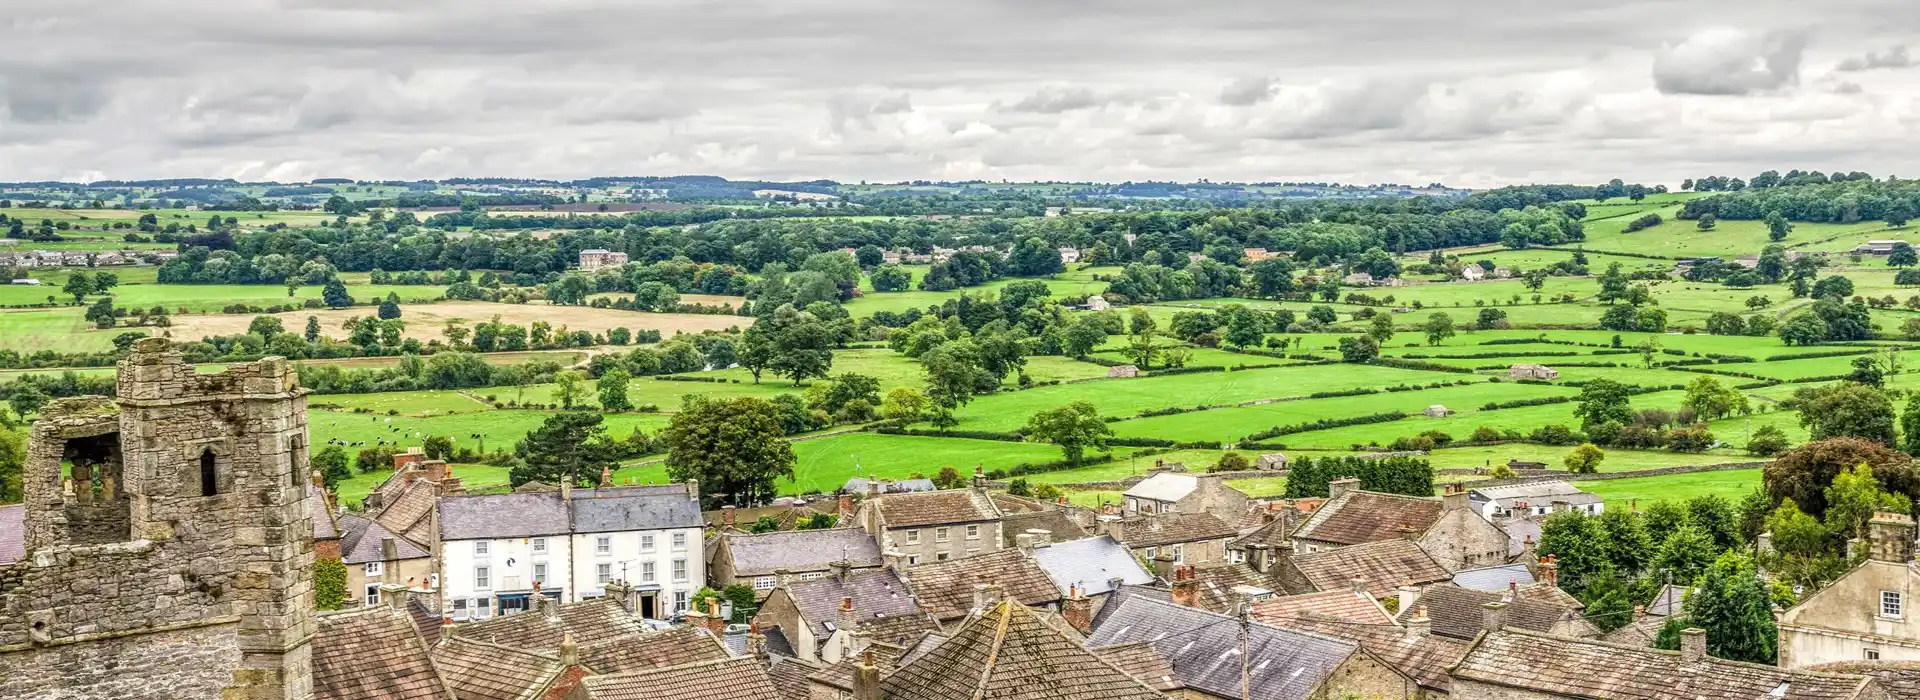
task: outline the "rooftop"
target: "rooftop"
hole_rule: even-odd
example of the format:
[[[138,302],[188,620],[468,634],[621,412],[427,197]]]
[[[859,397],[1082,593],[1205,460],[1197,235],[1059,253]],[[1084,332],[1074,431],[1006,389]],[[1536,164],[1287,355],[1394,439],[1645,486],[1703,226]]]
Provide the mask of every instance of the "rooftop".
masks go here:
[[[1113,590],[1108,581],[1119,578],[1123,585],[1140,585],[1152,582],[1154,577],[1146,571],[1128,549],[1108,536],[1100,536],[1050,544],[1034,550],[1033,559],[1060,592],[1077,585],[1086,595],[1103,594]]]
[[[647,632],[632,636],[616,638],[591,646],[583,646],[580,650],[581,662],[598,674],[618,673],[728,658],[729,654],[725,646],[705,629],[693,626],[680,626],[668,630]]]
[[[968,488],[926,492],[886,494],[874,499],[887,528],[920,527],[935,525],[997,520],[1001,516],[986,496]]]
[[[1026,605],[1040,605],[1059,600],[1063,593],[1038,563],[1017,549],[1013,549],[948,561],[923,564],[907,568],[904,573],[910,587],[924,609],[938,619],[947,620],[965,615],[974,607],[974,584],[992,584],[998,586],[1004,594]]]
[[[965,700],[985,698],[1005,700],[1162,700],[1166,697],[1141,680],[1128,676],[1112,663],[1091,652],[1019,604],[1005,600],[978,617],[970,620],[949,639],[904,665],[883,681],[881,691],[887,700]]]
[[[1509,564],[1505,565],[1461,570],[1455,572],[1452,580],[1453,584],[1468,589],[1499,592],[1507,590],[1510,584],[1529,586],[1535,583],[1534,577],[1525,564]]]
[[[873,537],[863,530],[855,528],[832,528],[834,529],[782,531],[759,534],[729,534],[724,536],[737,576],[771,575],[781,568],[797,572],[824,570],[834,561],[849,561],[856,567],[869,567],[882,565],[881,552]]]
[[[1094,648],[1148,641],[1171,662],[1176,677],[1189,688],[1222,697],[1242,696],[1241,626],[1236,618],[1123,592],[1108,603],[1087,643]],[[1267,700],[1303,700],[1310,697],[1333,671],[1359,648],[1356,643],[1253,622],[1248,628],[1246,667],[1251,673],[1252,697]]]
[[[546,689],[563,669],[557,657],[524,649],[472,640],[457,636],[445,640],[434,649],[433,658],[446,675],[450,686],[459,700],[520,700],[534,697],[537,692]]]
[[[425,643],[417,634],[411,620],[385,606],[355,611],[321,614],[316,617],[317,629],[311,643],[314,700],[359,700],[365,698],[381,698],[395,700],[449,700],[452,696]]]
[[[1484,635],[1472,646],[1453,670],[1456,683],[1467,680],[1570,697],[1615,698],[1622,700],[1665,700],[1683,698],[1770,698],[1800,700],[1859,697],[1870,681],[1864,676],[1790,670],[1705,657],[1689,662],[1680,653],[1510,629]]]
[[[640,619],[611,598],[555,605],[558,619],[549,619],[540,609],[465,624],[455,628],[454,637],[506,645],[522,649],[557,649],[564,635],[569,632],[582,647],[636,634],[646,631]]]
[[[1503,601],[1506,593],[1468,589],[1450,585],[1438,585],[1427,589],[1419,598],[1414,609],[1399,612],[1399,621],[1404,624],[1423,608],[1431,622],[1433,634],[1469,640],[1481,632],[1484,626],[1484,604]],[[1583,623],[1576,609],[1567,605],[1555,594],[1542,589],[1551,588],[1543,584],[1517,589],[1518,596],[1509,601],[1505,623],[1507,627],[1540,632],[1552,632],[1562,621]]]
[[[382,542],[388,538],[393,539],[398,559],[417,559],[431,557],[430,552],[405,537],[398,536],[389,531],[378,522],[349,513],[340,516],[339,521],[341,530],[340,545],[342,563],[352,565],[386,560]]]
[[[1277,597],[1255,603],[1250,614],[1257,621],[1283,626],[1289,621],[1298,619],[1331,620],[1365,624],[1394,625],[1390,615],[1370,596],[1349,590],[1332,590],[1319,592]]]
[[[440,531],[442,540],[514,538],[566,534],[570,530],[567,504],[557,491],[540,491],[476,496],[448,496],[439,500]]]
[[[917,604],[905,584],[894,571],[886,569],[851,570],[845,580],[831,575],[816,580],[795,582],[785,589],[805,621],[813,626],[813,634],[821,640],[832,634],[837,612],[845,598],[852,598],[856,615],[863,619],[890,617],[922,612],[921,605]]]
[[[587,700],[784,700],[763,665],[754,657],[739,657],[636,672],[586,677],[573,697]]]
[[[1198,480],[1194,475],[1169,472],[1163,472],[1152,475],[1123,492],[1125,497],[1143,498],[1168,502],[1178,501],[1190,494],[1197,488]]]
[[[1120,538],[1125,545],[1131,548],[1154,547],[1171,544],[1236,537],[1239,533],[1229,524],[1211,513],[1181,513],[1175,512],[1123,520]]]
[[[1293,537],[1346,545],[1353,545],[1402,538],[1408,535],[1424,533],[1437,522],[1444,506],[1440,500],[1366,491],[1354,491],[1329,500],[1293,533]]]
[[[1293,556],[1290,561],[1318,591],[1349,589],[1353,578],[1362,579],[1370,594],[1378,598],[1395,594],[1399,586],[1405,583],[1419,585],[1450,580],[1452,575],[1416,544],[1406,540],[1394,539]]]

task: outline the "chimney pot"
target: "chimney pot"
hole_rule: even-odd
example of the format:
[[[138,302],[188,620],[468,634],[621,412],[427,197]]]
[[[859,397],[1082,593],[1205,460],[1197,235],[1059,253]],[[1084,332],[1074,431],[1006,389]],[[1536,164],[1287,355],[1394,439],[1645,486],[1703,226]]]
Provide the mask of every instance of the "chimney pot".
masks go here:
[[[1350,581],[1351,590],[1355,593],[1361,594],[1365,594],[1369,592],[1369,587],[1365,579],[1358,577],[1352,577]]]
[[[1483,629],[1488,632],[1497,632],[1504,628],[1509,604],[1502,602],[1490,602],[1482,605],[1483,611]]]
[[[563,632],[563,636],[560,646],[560,663],[563,667],[580,665],[578,646],[571,631]]]
[[[1686,629],[1681,631],[1681,649],[1683,660],[1690,663],[1702,661],[1707,655],[1706,633],[1704,629],[1695,627]]]
[[[1019,551],[1028,555],[1032,554],[1035,544],[1035,539],[1032,534],[1024,533],[1016,535],[1016,545]]]

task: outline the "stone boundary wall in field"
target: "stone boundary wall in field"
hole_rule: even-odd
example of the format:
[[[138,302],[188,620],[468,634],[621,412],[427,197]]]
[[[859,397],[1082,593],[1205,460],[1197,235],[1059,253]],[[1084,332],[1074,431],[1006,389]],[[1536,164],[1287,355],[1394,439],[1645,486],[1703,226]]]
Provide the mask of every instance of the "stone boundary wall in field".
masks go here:
[[[1562,472],[1544,476],[1532,476],[1509,479],[1485,479],[1458,483],[1469,489],[1484,487],[1522,484],[1549,481],[1584,481],[1661,476],[1679,474],[1765,467],[1771,461],[1749,461],[1700,465],[1689,465],[1633,471],[1603,472],[1584,474]]]

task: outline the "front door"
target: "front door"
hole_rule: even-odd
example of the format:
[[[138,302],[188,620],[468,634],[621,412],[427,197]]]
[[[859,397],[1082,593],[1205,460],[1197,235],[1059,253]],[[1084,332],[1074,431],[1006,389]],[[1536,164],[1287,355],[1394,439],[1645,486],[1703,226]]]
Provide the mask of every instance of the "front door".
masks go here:
[[[640,595],[638,609],[639,615],[644,619],[659,619],[657,613],[657,602],[658,598],[657,594],[647,593]]]

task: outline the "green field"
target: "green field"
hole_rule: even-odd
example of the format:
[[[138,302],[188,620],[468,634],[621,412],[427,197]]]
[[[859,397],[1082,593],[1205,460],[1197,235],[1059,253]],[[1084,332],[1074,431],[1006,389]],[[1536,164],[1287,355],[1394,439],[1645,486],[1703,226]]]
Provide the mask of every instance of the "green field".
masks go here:
[[[1610,504],[1642,503],[1661,500],[1684,500],[1703,495],[1717,495],[1735,502],[1761,484],[1761,470],[1756,468],[1703,472],[1658,476],[1585,481],[1579,483],[1582,489],[1600,495]]]

